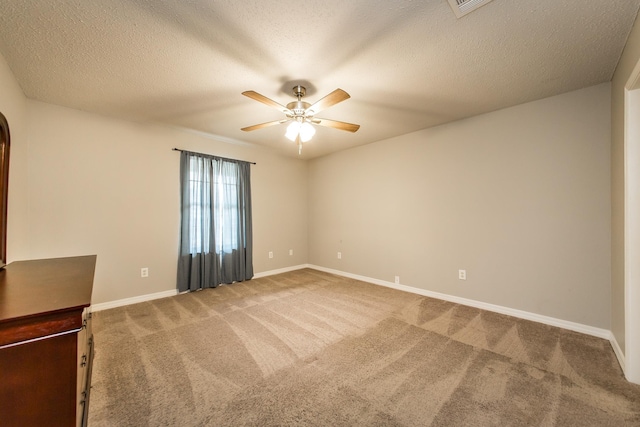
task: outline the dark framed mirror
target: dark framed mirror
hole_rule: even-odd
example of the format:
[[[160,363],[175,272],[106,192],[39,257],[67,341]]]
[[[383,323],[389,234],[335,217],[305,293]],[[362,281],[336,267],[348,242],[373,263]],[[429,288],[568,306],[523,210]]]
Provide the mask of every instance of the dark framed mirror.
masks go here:
[[[9,168],[10,140],[10,135],[8,123],[4,115],[0,112],[0,268],[6,264],[7,260],[7,214],[8,192]]]

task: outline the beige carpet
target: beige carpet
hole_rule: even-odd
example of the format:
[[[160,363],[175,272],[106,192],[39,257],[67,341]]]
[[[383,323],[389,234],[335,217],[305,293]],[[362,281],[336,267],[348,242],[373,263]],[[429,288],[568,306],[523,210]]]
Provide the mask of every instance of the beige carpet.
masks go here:
[[[606,340],[307,269],[232,285],[94,313],[93,322],[96,346],[89,417],[89,426],[457,426],[640,426],[640,388],[625,381],[609,344]]]

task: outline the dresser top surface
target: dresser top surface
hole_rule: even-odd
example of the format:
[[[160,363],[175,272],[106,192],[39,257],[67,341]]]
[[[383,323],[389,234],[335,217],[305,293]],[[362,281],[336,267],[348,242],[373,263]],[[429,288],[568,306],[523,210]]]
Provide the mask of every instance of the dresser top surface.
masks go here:
[[[51,313],[82,308],[90,306],[96,259],[95,255],[74,257],[23,261],[13,262],[0,271],[0,323],[43,313]]]

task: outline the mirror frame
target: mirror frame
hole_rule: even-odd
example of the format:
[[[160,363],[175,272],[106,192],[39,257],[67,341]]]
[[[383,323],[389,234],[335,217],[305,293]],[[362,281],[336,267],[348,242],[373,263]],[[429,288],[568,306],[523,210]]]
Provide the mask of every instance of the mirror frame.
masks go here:
[[[4,266],[7,261],[7,215],[8,193],[9,169],[10,145],[10,135],[9,126],[5,116],[0,111],[0,266]]]

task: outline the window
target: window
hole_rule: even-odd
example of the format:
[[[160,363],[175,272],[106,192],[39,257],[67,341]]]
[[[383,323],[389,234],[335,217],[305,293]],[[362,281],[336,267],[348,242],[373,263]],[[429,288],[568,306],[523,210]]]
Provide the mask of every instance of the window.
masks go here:
[[[249,279],[253,276],[252,261],[252,241],[250,179],[250,163],[183,151],[181,155],[181,220],[180,255],[178,267],[178,290],[194,290],[206,287],[214,287],[221,283],[229,283]]]
[[[209,224],[213,224],[214,230],[213,236],[218,236],[215,242],[215,253],[221,253],[239,249],[239,222],[237,213],[239,188],[238,181],[238,165],[232,162],[212,173],[204,173],[203,168],[198,165],[200,159],[193,157],[190,159],[189,182],[189,191],[191,195],[189,203],[190,229],[190,254],[205,252],[212,246],[210,240],[212,235],[209,231]],[[212,193],[214,202],[212,204]]]

